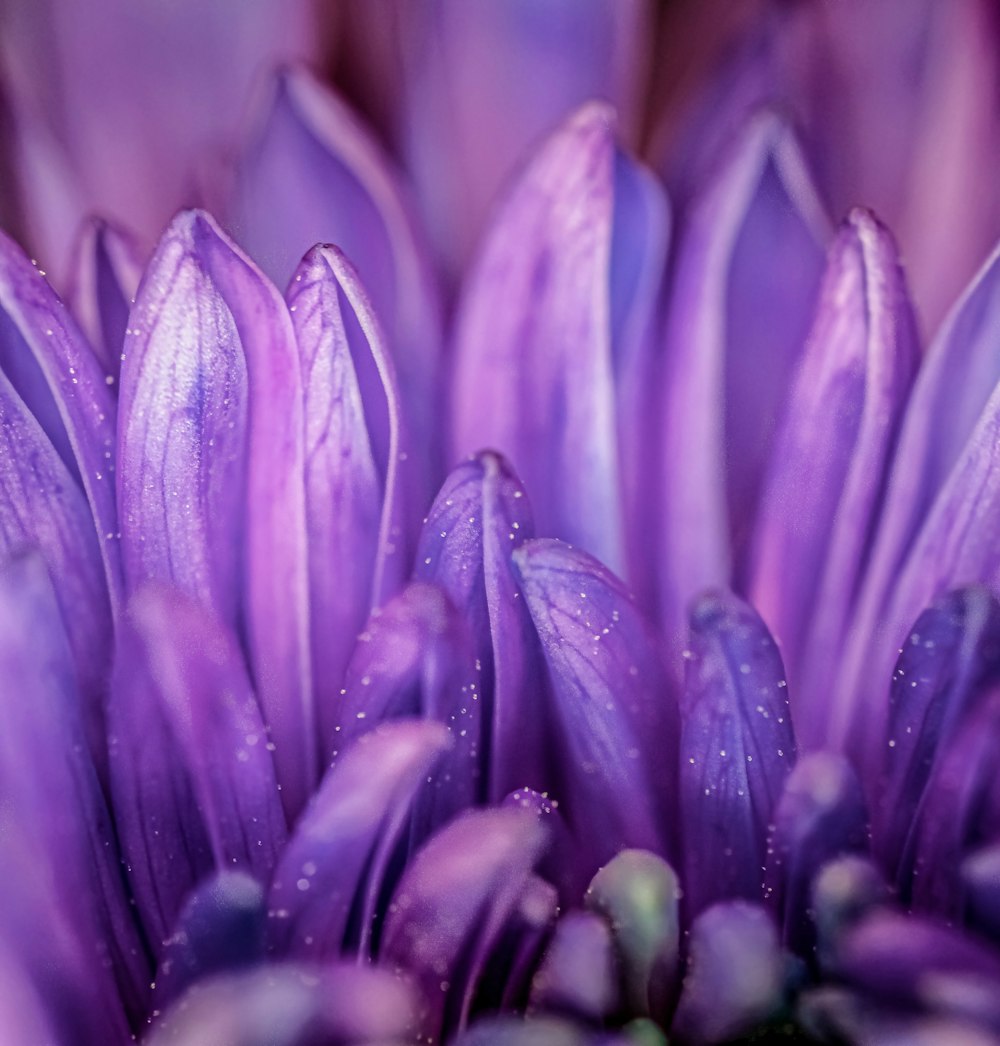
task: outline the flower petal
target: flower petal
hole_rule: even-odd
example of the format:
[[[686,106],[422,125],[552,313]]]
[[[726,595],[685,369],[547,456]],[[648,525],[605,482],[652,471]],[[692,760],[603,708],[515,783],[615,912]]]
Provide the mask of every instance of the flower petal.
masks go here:
[[[815,319],[793,383],[760,502],[750,560],[750,598],[782,646],[791,685],[800,740],[812,747],[822,743],[831,668],[837,663],[863,573],[900,420],[918,360],[917,333],[896,249],[889,232],[869,213],[855,209],[847,219],[830,252]]]
[[[774,810],[767,847],[764,881],[765,898],[775,906],[783,933],[783,941],[799,954],[808,955],[813,945],[812,928],[807,920],[814,878],[825,863],[844,854],[866,851],[868,842],[868,817],[860,782],[851,764],[841,756],[828,752],[813,752],[803,756],[789,774],[782,794]]]
[[[285,837],[286,828],[267,734],[238,649],[228,631],[201,606],[171,589],[150,585],[133,599],[123,631],[108,710],[112,795],[136,904],[156,949],[168,938],[187,893],[213,869],[244,869],[261,881],[267,881]]]
[[[155,979],[155,1008],[159,1011],[185,991],[189,986],[204,977],[257,964],[263,959],[266,914],[263,889],[257,881],[244,873],[222,870],[197,887],[189,897],[180,913],[174,933],[165,943]]]
[[[666,809],[675,792],[672,739],[675,735],[675,711],[644,621],[619,580],[590,556],[558,541],[538,538],[526,543],[512,555],[520,585],[544,654],[551,693],[551,712],[559,740],[556,799],[581,849],[577,863],[581,873],[589,875],[626,845],[663,852],[668,836]]]
[[[621,966],[625,999],[629,1013],[653,1014],[665,1023],[679,960],[678,949],[680,936],[678,902],[681,895],[677,876],[669,865],[655,854],[638,850],[625,850],[617,855],[595,875],[588,889],[585,900],[587,907],[602,914],[609,922]]]
[[[517,902],[531,870],[543,851],[546,833],[536,817],[523,810],[508,808],[466,812],[430,840],[411,862],[390,904],[380,957],[382,962],[409,971],[424,991],[424,1006],[420,1018],[421,1035],[438,1038],[464,1026],[481,968]]]
[[[764,865],[766,830],[797,754],[789,713],[786,684],[780,654],[762,621],[750,607],[728,593],[718,592],[703,595],[692,607],[690,650],[686,652],[686,677],[682,708],[680,775],[685,864],[683,880],[688,911],[695,913],[718,898],[740,896],[750,899],[761,896],[761,870]]]
[[[817,874],[812,887],[812,911],[816,927],[817,955],[821,969],[826,973],[835,972],[838,951],[843,934],[859,922],[875,908],[889,901],[890,891],[881,874],[872,861],[864,857],[848,855],[830,861]]]
[[[504,1015],[479,1021],[454,1040],[454,1046],[591,1046],[604,1041],[576,1023],[554,1017],[542,1016],[526,1021],[514,1016]]]
[[[89,219],[81,229],[74,249],[71,281],[67,296],[74,314],[87,336],[105,375],[105,380],[113,389],[117,383],[131,304],[134,300],[141,274],[138,250],[129,236],[114,226],[100,219]]]
[[[994,684],[1000,682],[1000,602],[986,589],[973,587],[946,594],[919,617],[901,651],[892,680],[889,698],[888,743],[884,749],[884,768],[878,790],[875,825],[875,851],[893,879],[902,886],[912,872],[906,852],[916,814],[933,771],[964,714]]]
[[[620,507],[622,500],[616,382],[622,368],[634,367],[653,300],[648,284],[658,284],[666,232],[655,233],[656,219],[649,219],[639,175],[616,180],[616,167],[632,169],[628,160],[616,161],[610,108],[595,103],[578,110],[542,147],[501,208],[463,295],[457,322],[453,452],[458,457],[491,445],[509,457],[532,499],[540,530],[577,543],[620,572],[626,565],[625,524]],[[613,244],[618,187],[639,212],[658,249],[630,253]],[[630,401],[642,380],[633,372],[629,373]],[[624,287],[639,286],[630,302]],[[639,297],[638,316],[628,307]]]
[[[571,911],[557,922],[554,934],[540,967],[533,980],[530,1007],[535,1011],[573,1014],[584,1020],[601,1022],[618,1007],[618,977],[611,928],[600,916],[587,912]]]
[[[268,118],[259,138],[241,162],[231,208],[231,223],[238,240],[281,287],[290,277],[301,256],[317,242],[336,243],[357,269],[383,327],[398,372],[400,388],[413,429],[415,446],[424,449],[414,465],[426,461],[432,474],[440,465],[440,380],[442,324],[438,294],[418,230],[407,209],[394,171],[375,139],[347,105],[304,70],[290,70],[279,76]]]
[[[321,742],[325,751],[332,747],[337,701],[347,661],[369,612],[400,588],[406,554],[400,503],[405,491],[399,475],[407,459],[395,374],[377,319],[354,270],[337,248],[317,246],[306,256],[291,283],[287,297],[300,353],[304,389],[306,522],[309,550],[311,648]]]
[[[784,965],[775,928],[766,911],[740,900],[715,905],[700,914],[691,926],[689,966],[673,1027],[678,1036],[693,1043],[724,1042],[748,1031],[776,1011],[782,1002],[784,982]]]
[[[149,976],[148,962],[123,886],[114,829],[85,739],[83,717],[69,648],[56,599],[41,560],[33,556],[11,561],[0,572],[0,755],[0,835],[5,841],[0,853],[0,871],[4,884],[0,909],[0,936],[17,948],[22,962],[56,1013],[76,1002],[95,1013],[79,1014],[84,1027],[118,1028],[111,1042],[125,1031],[126,1010],[134,1020],[143,1012]]]
[[[388,722],[362,737],[340,757],[326,775],[320,789],[299,820],[275,870],[268,897],[270,919],[268,928],[269,950],[298,958],[325,959],[348,952],[368,953],[378,914],[376,905],[386,889],[389,860],[406,827],[417,794],[428,778],[428,773],[449,745],[450,734],[438,723],[414,721]]]
[[[807,334],[822,270],[825,221],[791,132],[766,113],[750,123],[729,161],[690,214],[677,253],[665,337],[666,358],[662,390],[662,564],[661,598],[668,636],[680,645],[687,601],[708,586],[732,583],[731,572],[742,573],[741,558],[752,530],[764,470],[795,365]]]
[[[972,854],[963,862],[962,873],[966,904],[966,918],[969,926],[982,934],[989,935],[995,942],[1000,941],[1000,845],[994,844]]]
[[[150,1046],[258,1046],[299,1046],[306,1042],[369,1044],[412,1041],[415,1007],[414,995],[403,982],[382,970],[339,963],[316,967],[300,967],[288,964],[266,966],[246,973],[226,975],[198,982],[160,1018],[147,1041]]]
[[[440,586],[468,624],[477,660],[482,669],[479,698],[488,738],[482,753],[488,784],[488,798],[494,802],[508,792],[529,783],[537,790],[550,786],[543,747],[545,727],[543,708],[539,707],[537,682],[542,670],[529,614],[518,594],[510,554],[535,533],[530,504],[519,481],[505,461],[497,455],[487,451],[454,468],[428,512],[417,550],[415,577]]]
[[[120,396],[119,502],[123,519],[122,557],[130,590],[150,579],[169,581],[210,607],[247,643],[256,688],[273,740],[283,802],[289,814],[299,810],[315,783],[317,772],[308,654],[308,582],[305,531],[302,394],[297,351],[288,313],[279,295],[247,258],[239,254],[205,213],[180,214],[164,236],[140,288],[127,341]]]

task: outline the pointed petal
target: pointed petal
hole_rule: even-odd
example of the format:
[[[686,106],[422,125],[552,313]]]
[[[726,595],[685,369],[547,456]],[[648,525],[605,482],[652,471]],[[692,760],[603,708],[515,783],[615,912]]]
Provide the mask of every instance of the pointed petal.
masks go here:
[[[199,982],[159,1019],[147,1041],[150,1046],[236,1046],[299,1046],[306,1042],[372,1044],[413,1041],[415,1001],[408,986],[385,971],[342,963],[316,967],[300,967],[289,964],[265,966],[247,973],[226,975]]]
[[[683,880],[688,911],[695,913],[716,899],[737,895],[750,899],[759,897],[767,827],[795,759],[796,749],[788,708],[787,689],[780,654],[762,621],[751,608],[726,592],[703,595],[692,607],[690,649],[687,653],[686,678],[682,706],[680,776],[685,865]]]
[[[135,305],[122,368],[119,489],[126,580],[132,591],[146,579],[168,580],[210,607],[246,641],[259,698],[276,748],[275,758],[286,811],[300,810],[317,777],[308,657],[308,578],[306,562],[301,385],[298,358],[288,312],[279,295],[246,257],[239,255],[207,214],[187,211],[171,224],[149,266]]]
[[[551,690],[551,711],[560,746],[556,772],[560,807],[581,847],[579,866],[589,874],[627,845],[663,852],[668,834],[665,804],[674,793],[674,758],[670,748],[675,734],[675,714],[646,625],[621,583],[597,561],[559,541],[538,539],[526,543],[513,554],[520,585],[544,653]]]
[[[399,42],[403,58],[403,105],[398,117],[401,153],[405,156],[421,202],[425,220],[451,273],[458,272],[476,243],[499,190],[528,149],[576,107],[594,98],[608,99],[617,107],[630,142],[637,138],[650,56],[654,8],[647,0],[598,0],[584,4],[558,0],[543,5],[470,5],[459,0],[436,0],[424,5],[400,4]]]
[[[897,252],[889,232],[868,211],[853,210],[831,248],[816,314],[789,396],[788,406],[777,434],[756,522],[750,561],[750,597],[783,648],[801,741],[821,745],[831,666],[836,665],[863,573],[900,420],[918,360],[917,333]]]
[[[577,111],[542,147],[501,208],[464,293],[457,322],[453,453],[459,456],[493,446],[509,457],[530,495],[541,531],[577,543],[621,572],[626,563],[616,392],[619,369],[636,363],[618,357],[638,354],[642,335],[623,329],[630,310],[623,286],[639,285],[648,297],[646,265],[655,267],[654,285],[662,265],[663,248],[633,257],[613,246],[616,193],[616,154],[612,129],[613,113],[606,105],[590,104]],[[649,297],[638,311],[648,317],[652,302]],[[642,328],[644,319],[631,315],[632,324]],[[630,394],[638,379],[630,371]],[[563,482],[553,486],[551,476],[563,476]],[[626,197],[635,202],[637,190]]]
[[[946,594],[920,616],[904,644],[893,675],[889,699],[888,734],[875,821],[876,852],[894,880],[902,885],[913,869],[901,864],[916,812],[922,800],[928,780],[964,714],[994,684],[1000,682],[1000,602],[986,589],[973,587]]]
[[[813,919],[816,925],[817,955],[822,972],[829,973],[836,970],[836,959],[843,935],[873,910],[889,901],[890,891],[880,872],[870,859],[854,855],[848,855],[829,862],[818,873],[812,887],[812,903]]]
[[[399,589],[407,551],[402,533],[402,499],[405,487],[399,475],[407,460],[395,372],[376,316],[352,266],[335,247],[315,247],[304,259],[291,283],[287,297],[300,354],[304,388],[306,523],[309,546],[309,564],[311,644],[321,742],[325,751],[332,747],[337,699],[348,657],[370,611]]]
[[[124,1029],[126,1008],[134,1019],[143,1011],[149,974],[147,960],[124,890],[113,826],[84,736],[83,718],[70,653],[53,590],[40,559],[29,557],[10,561],[0,573],[0,739],[0,792],[2,796],[0,870],[4,883],[0,936],[7,936],[15,926],[15,941],[26,967],[52,986],[64,981],[68,997],[80,993],[106,1012],[101,1020]],[[35,941],[44,946],[37,955]]]
[[[356,267],[382,323],[399,377],[400,389],[413,430],[415,446],[424,448],[414,467],[426,461],[431,472],[439,468],[440,440],[439,432],[442,325],[438,295],[417,226],[409,214],[395,173],[376,140],[345,103],[304,70],[291,70],[280,76],[261,136],[241,162],[231,208],[231,224],[241,244],[262,263],[267,273],[282,287],[303,254],[317,242],[335,243]]]
[[[114,226],[99,219],[90,219],[81,227],[74,250],[70,284],[67,297],[74,314],[88,338],[104,373],[106,383],[114,390],[117,385],[130,309],[140,281],[141,269],[138,250],[128,235]]]
[[[378,915],[377,906],[386,889],[389,860],[407,827],[414,802],[430,771],[449,745],[449,732],[438,723],[414,721],[387,723],[362,737],[336,761],[300,819],[274,873],[268,897],[270,951],[297,958],[325,959],[353,951],[367,955]]]
[[[531,1011],[551,1011],[558,1014],[573,1014],[586,1021],[602,1022],[618,1007],[618,974],[610,926],[600,916],[587,912],[571,911],[560,919],[541,965],[533,980],[530,1004]]]
[[[420,1020],[421,1034],[436,1037],[464,1026],[481,968],[515,906],[529,874],[545,845],[545,830],[536,818],[522,810],[508,808],[467,812],[450,823],[419,852],[409,866],[389,908],[380,961],[409,971],[424,991],[424,1005]]]
[[[338,706],[339,721],[335,729],[335,757],[352,742],[386,720],[418,716],[442,722],[448,729],[453,743],[442,758],[431,785],[422,792],[413,832],[415,844],[462,809],[481,801],[484,784],[482,777],[483,723],[479,694],[481,670],[476,664],[465,624],[440,590],[417,581],[375,613],[360,636],[346,674]]]
[[[185,991],[190,985],[207,976],[258,964],[264,958],[264,935],[266,914],[263,889],[257,881],[244,873],[222,870],[197,887],[184,904],[172,936],[166,941],[156,974],[154,1002],[157,1010],[161,1010]]]
[[[841,756],[827,752],[813,752],[803,756],[789,774],[782,794],[775,808],[768,841],[764,880],[765,897],[775,907],[782,930],[783,942],[799,954],[808,955],[814,942],[811,924],[807,921],[814,878],[825,863],[844,854],[866,851],[868,842],[868,817],[860,782],[851,764]]]
[[[653,853],[637,850],[625,850],[616,856],[596,874],[589,887],[585,900],[587,907],[600,913],[609,921],[621,967],[626,1006],[629,1013],[652,1014],[665,1023],[679,961],[678,948],[680,935],[678,902],[681,895],[677,876],[667,863]]]
[[[685,1040],[696,1043],[723,1042],[747,1032],[778,1009],[782,1001],[784,982],[784,966],[776,930],[767,913],[757,906],[739,900],[715,905],[699,915],[691,927],[689,967],[672,1029]]]
[[[151,585],[132,600],[122,636],[108,710],[112,794],[136,904],[156,949],[166,940],[189,890],[214,868],[242,869],[266,882],[284,841],[286,831],[267,733],[232,635],[202,607],[174,590]]]
[[[489,742],[483,753],[489,785],[488,798],[494,802],[511,790],[527,785],[540,790],[551,785],[543,749],[545,726],[543,709],[539,707],[537,682],[542,670],[530,618],[518,595],[510,554],[535,533],[530,505],[521,485],[505,460],[487,451],[453,469],[429,511],[417,549],[415,577],[440,586],[468,624],[476,658],[482,668],[479,699],[489,727]]]
[[[823,264],[825,222],[791,133],[767,113],[750,123],[728,162],[690,215],[677,254],[665,336],[666,360],[662,390],[662,509],[664,525],[661,594],[668,635],[680,645],[686,602],[708,586],[730,583],[733,568],[741,574],[741,552],[751,532],[765,466],[793,371],[807,334]]]

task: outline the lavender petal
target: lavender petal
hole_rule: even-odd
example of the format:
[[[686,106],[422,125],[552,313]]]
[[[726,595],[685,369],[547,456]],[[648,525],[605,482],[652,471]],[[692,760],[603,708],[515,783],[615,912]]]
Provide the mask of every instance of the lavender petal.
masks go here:
[[[611,928],[599,915],[587,912],[571,911],[558,920],[554,934],[532,985],[530,1011],[572,1014],[585,1021],[601,1022],[614,1012],[618,1004],[618,975]]]

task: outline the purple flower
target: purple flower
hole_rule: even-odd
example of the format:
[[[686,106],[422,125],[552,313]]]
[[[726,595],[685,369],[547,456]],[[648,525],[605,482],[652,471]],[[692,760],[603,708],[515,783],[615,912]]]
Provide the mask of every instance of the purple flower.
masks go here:
[[[965,118],[964,147],[995,119],[969,86],[989,80],[993,58],[977,51],[969,78],[947,78],[938,66],[979,23],[974,2],[940,21],[944,44],[896,36],[908,17],[891,1],[856,25],[800,6],[774,5],[732,32],[727,69],[677,97],[652,72],[654,9],[644,2],[412,3],[344,8],[327,33],[348,53],[338,75],[380,124],[384,142],[314,70],[280,63],[321,54],[308,7],[149,11],[104,0],[85,9],[12,4],[2,72],[15,131],[3,153],[23,201],[12,226],[53,265],[66,302],[9,236],[0,240],[0,1041],[55,1044],[568,1043],[724,1042],[772,1034],[836,1042],[994,1042],[1000,1035],[1000,610],[997,557],[1000,265],[993,254],[928,342],[923,333],[985,245],[961,208],[948,256],[915,255],[916,294],[877,204],[912,242],[921,225],[887,188],[912,159],[908,133]],[[797,44],[826,41],[838,85],[877,66],[872,40],[893,39],[875,112],[813,81],[826,67],[789,58]],[[644,117],[655,123],[659,174],[636,157]],[[55,75],[37,92],[32,57],[51,50]],[[958,148],[961,184],[981,186],[982,171]],[[703,25],[693,52],[723,54]],[[938,183],[921,165],[909,201]],[[892,94],[900,69],[919,102]],[[372,88],[364,71],[394,69]]]

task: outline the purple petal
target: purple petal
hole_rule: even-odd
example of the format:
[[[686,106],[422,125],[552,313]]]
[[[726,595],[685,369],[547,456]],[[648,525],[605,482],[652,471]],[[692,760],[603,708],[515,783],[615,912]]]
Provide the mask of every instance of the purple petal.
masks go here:
[[[545,721],[538,699],[537,680],[542,671],[530,617],[518,594],[510,554],[535,534],[530,505],[520,482],[503,459],[488,451],[454,468],[429,511],[418,545],[415,577],[439,585],[467,622],[481,672],[479,688],[482,714],[489,725],[489,743],[483,754],[488,782],[488,798],[494,802],[507,792],[527,784],[542,790],[551,784],[543,749]]]
[[[122,636],[108,710],[112,794],[135,901],[156,949],[166,940],[189,890],[214,869],[243,869],[263,882],[269,877],[286,834],[268,735],[233,637],[205,609],[175,591],[154,586],[146,588],[132,600]]]
[[[691,926],[689,966],[673,1029],[683,1041],[697,1043],[726,1041],[748,1031],[776,1011],[782,1002],[784,982],[784,965],[775,928],[765,910],[740,900],[715,905],[700,914]]]
[[[690,649],[686,654],[686,678],[682,706],[680,773],[685,862],[684,879],[687,908],[693,914],[716,899],[733,896],[759,898],[767,827],[795,760],[796,746],[789,715],[785,677],[780,655],[763,622],[750,607],[725,592],[705,594],[692,607]]]
[[[541,6],[521,1],[508,4],[468,4],[460,0],[434,0],[426,5],[401,4],[399,38],[404,61],[403,109],[398,115],[401,146],[438,249],[453,274],[466,261],[501,186],[528,149],[576,107],[593,98],[607,98],[620,110],[628,138],[636,140],[653,27],[653,6],[645,0],[598,0],[584,4],[558,0]]]
[[[464,292],[457,323],[453,453],[459,456],[494,446],[511,459],[532,500],[541,531],[574,541],[619,571],[625,568],[626,555],[621,483],[616,380],[624,370],[627,377],[624,405],[634,404],[648,375],[635,357],[641,355],[643,332],[662,265],[663,248],[665,216],[649,219],[647,185],[626,160],[616,161],[610,108],[593,103],[579,110],[544,144],[503,205]],[[631,254],[613,242],[617,201],[616,166],[621,170],[626,219],[641,222],[657,247]],[[642,440],[630,440],[630,496],[638,500],[635,483]]]
[[[996,942],[1000,941],[1000,845],[994,844],[973,854],[964,861],[961,872],[965,893],[965,915],[969,926],[979,933],[988,935]]]
[[[849,853],[866,851],[868,842],[868,818],[861,785],[851,764],[841,756],[827,752],[814,752],[803,756],[789,774],[784,790],[773,812],[768,841],[764,880],[765,898],[774,905],[782,928],[784,943],[800,954],[808,954],[813,944],[813,933],[807,920],[814,877],[828,861]]]
[[[800,740],[812,746],[821,745],[831,667],[837,663],[863,572],[899,423],[919,357],[916,330],[895,246],[888,231],[867,211],[853,210],[831,249],[814,322],[789,394],[787,411],[775,439],[773,456],[761,497],[750,561],[750,597],[782,646],[796,707]]]
[[[622,980],[628,1012],[654,1015],[665,1021],[668,1006],[675,987],[680,932],[678,902],[681,895],[677,876],[669,865],[656,855],[640,850],[625,850],[616,856],[596,874],[589,887],[585,900],[587,907],[602,914],[610,925],[622,973]]]
[[[123,519],[123,556],[127,584],[133,590],[146,579],[168,580],[209,607],[243,638],[249,650],[254,681],[276,750],[275,757],[286,812],[297,812],[314,785],[317,773],[308,655],[308,584],[303,476],[304,439],[299,362],[289,316],[280,296],[246,257],[238,253],[206,214],[190,211],[179,216],[165,234],[140,287],[127,338],[120,396],[119,502]]]
[[[388,910],[380,960],[410,972],[424,992],[424,1005],[420,1020],[421,1035],[435,1037],[464,1026],[483,963],[515,908],[526,881],[545,844],[545,832],[538,819],[525,811],[508,808],[467,812],[450,823],[419,852],[409,866]]]
[[[489,982],[494,965],[499,971],[494,975],[501,985],[497,1008],[503,1010],[522,1009],[526,1006],[533,977],[560,913],[559,894],[555,887],[537,875],[531,875],[526,882],[516,909],[509,919],[484,975],[484,980]],[[551,828],[552,823],[550,819],[546,824]]]
[[[4,985],[0,996],[0,1041],[15,1043],[51,1043],[57,1045],[69,1042],[70,1027],[79,1036],[81,1028],[80,1023],[68,1024],[65,1036],[56,1030],[58,1020],[52,1012],[52,1004],[35,985],[25,967],[24,956],[14,947],[0,940],[0,984]]]
[[[416,465],[426,460],[430,472],[438,467],[440,412],[441,318],[437,292],[416,225],[408,212],[395,173],[376,140],[350,109],[304,70],[292,70],[279,77],[269,115],[258,140],[241,162],[231,208],[232,227],[238,239],[280,286],[288,280],[302,255],[318,241],[335,243],[352,262],[371,297],[373,309],[382,322],[399,377],[400,388],[414,432],[415,445],[424,449]]]
[[[454,744],[442,759],[430,787],[423,790],[413,835],[417,842],[457,812],[483,799],[482,750],[484,745],[480,693],[481,667],[477,666],[464,622],[440,590],[420,582],[412,584],[373,615],[359,639],[347,670],[338,706],[339,722],[335,728],[336,756],[355,740],[388,719],[419,716],[436,720],[447,726]]]
[[[165,944],[156,974],[154,1002],[157,1011],[161,1010],[197,980],[218,973],[255,965],[264,959],[265,910],[263,888],[255,879],[243,873],[222,870],[199,886],[189,897],[180,913],[174,932]]]
[[[767,114],[750,124],[729,161],[691,212],[678,249],[665,337],[666,360],[661,408],[662,428],[662,597],[667,634],[679,642],[683,632],[683,613],[689,599],[709,586],[730,583],[733,566],[741,574],[741,554],[751,533],[764,472],[797,359],[806,337],[822,270],[825,222],[791,132]]]
[[[380,1044],[413,1041],[415,1001],[408,986],[385,971],[340,963],[317,967],[271,965],[246,973],[221,976],[199,982],[163,1015],[146,1041],[153,1046],[269,1046],[300,1046],[304,1043]]]
[[[812,914],[816,925],[817,953],[821,969],[827,973],[836,970],[836,959],[843,935],[873,910],[889,901],[890,892],[878,869],[870,859],[849,854],[829,862],[817,874],[812,886]]]
[[[349,951],[368,953],[379,899],[386,888],[389,861],[406,828],[414,802],[431,769],[449,745],[450,735],[441,724],[415,721],[384,724],[361,738],[340,757],[325,777],[318,793],[303,813],[275,871],[268,897],[270,950],[295,957],[324,959]]]
[[[131,304],[134,300],[141,274],[138,251],[130,237],[116,227],[98,219],[90,219],[82,226],[74,250],[71,282],[67,296],[74,314],[86,334],[104,372],[106,382],[114,389],[120,370],[122,353]]]
[[[81,994],[104,1015],[86,1014],[83,1026],[104,1024],[124,1031],[125,1010],[135,1019],[143,1010],[149,976],[147,959],[123,887],[114,830],[84,736],[84,723],[70,652],[53,589],[40,559],[29,557],[10,561],[0,573],[0,713],[4,726],[0,734],[0,835],[4,840],[0,861],[4,887],[0,918],[0,934],[18,948],[23,964],[53,990],[52,1006],[60,1008],[61,983],[66,991],[65,1005]]]
[[[621,583],[595,559],[558,541],[548,539],[527,541],[513,556],[521,588],[542,647],[551,691],[550,710],[559,744],[555,795],[581,850],[577,867],[589,875],[625,846],[633,846],[663,852],[667,836],[666,804],[675,791],[673,738],[676,734],[674,711],[646,625]]]
[[[575,1014],[581,1019],[601,1022],[618,1007],[618,978],[611,930],[607,922],[598,915],[587,912],[571,911],[559,920],[543,961],[533,981],[530,1006],[532,1010]]]
[[[514,1016],[504,1015],[479,1021],[453,1041],[454,1046],[594,1046],[598,1043],[606,1043],[605,1039],[598,1037],[575,1022],[547,1016],[536,1017],[526,1021]]]
[[[402,440],[399,396],[394,372],[377,319],[353,268],[336,248],[316,247],[303,259],[287,295],[300,354],[304,390],[306,523],[309,546],[310,617],[312,658],[321,742],[325,751],[332,747],[338,695],[349,655],[370,611],[398,589],[403,571],[400,468],[407,456]]]
[[[987,589],[967,588],[943,596],[919,617],[902,649],[893,676],[889,698],[888,737],[884,750],[884,768],[878,788],[875,829],[876,851],[889,874],[902,885],[913,870],[901,864],[916,813],[933,770],[962,717],[987,688],[1000,681],[1000,603]]]

